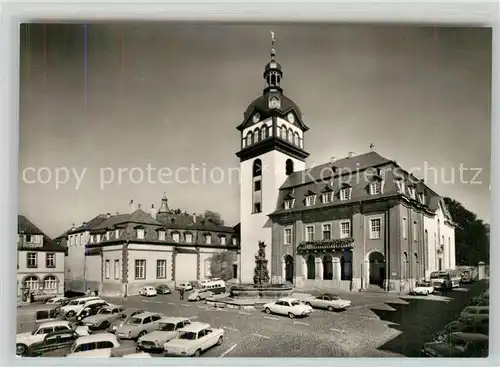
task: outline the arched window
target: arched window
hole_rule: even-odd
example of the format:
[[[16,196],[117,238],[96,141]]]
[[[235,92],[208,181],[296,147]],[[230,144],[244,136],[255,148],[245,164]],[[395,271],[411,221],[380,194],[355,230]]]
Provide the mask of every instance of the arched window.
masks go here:
[[[262,175],[262,163],[260,159],[256,159],[253,163],[253,177],[257,177]]]
[[[303,148],[303,139],[299,137],[299,147],[302,148]]]
[[[49,275],[44,278],[44,289],[47,290],[57,290],[57,280],[55,276],[53,276]]]
[[[252,139],[253,141],[252,132],[248,132],[247,135],[247,139],[246,137],[247,142],[246,145],[248,146],[252,145]]]
[[[254,130],[254,141],[255,143],[259,141],[260,137],[260,129],[258,128]]]
[[[307,259],[307,279],[315,279],[315,259],[313,255],[309,255],[309,256]]]
[[[299,134],[296,132],[294,135],[294,144],[298,146],[299,146]]]
[[[287,130],[285,126],[282,126],[281,129],[281,135],[280,137],[285,140],[286,140],[287,136]]]
[[[275,73],[271,74],[271,81],[270,85],[274,86],[275,84],[276,86],[276,80],[277,82],[276,75],[274,74]]]
[[[36,276],[29,276],[25,278],[24,283],[24,287],[26,287],[30,289],[31,290],[38,290],[39,288],[39,278]]]
[[[409,278],[408,277],[408,256],[407,252],[404,252],[402,258],[402,277],[405,279]]]
[[[294,172],[294,164],[292,160],[291,159],[287,159],[286,164],[286,175],[289,175]]]
[[[292,143],[293,143],[293,130],[291,129],[288,130],[288,135],[287,140]]]
[[[341,272],[341,280],[352,280],[352,265],[350,261],[346,261],[345,257],[343,255],[340,260]]]
[[[323,261],[323,279],[326,280],[332,280],[333,278],[333,268],[332,257],[328,254],[324,256]]]
[[[261,130],[261,140],[263,140],[267,138],[267,131],[268,127],[264,125]]]

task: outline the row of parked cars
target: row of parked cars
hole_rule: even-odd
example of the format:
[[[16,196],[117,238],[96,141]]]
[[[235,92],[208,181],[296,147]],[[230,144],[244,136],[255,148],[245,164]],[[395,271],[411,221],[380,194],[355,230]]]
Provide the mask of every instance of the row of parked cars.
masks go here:
[[[67,301],[62,298],[49,300],[49,309],[37,312],[35,317],[37,324],[32,332],[16,334],[16,354],[23,357],[64,355],[70,357],[151,357],[147,352],[159,352],[166,356],[196,356],[215,345],[222,345],[224,336],[224,329],[212,328],[209,324],[201,322],[191,322],[188,318],[170,317],[157,313],[148,312],[141,309],[131,308],[111,304],[97,297],[83,297]],[[122,347],[122,340],[136,340],[135,350],[131,351]]]
[[[457,358],[464,357],[487,357],[489,348],[489,289],[479,296],[472,298],[469,305],[461,312],[457,320],[452,321],[437,333],[433,341],[423,345],[422,350],[423,356],[432,357],[453,357]]]
[[[195,281],[180,283],[176,288],[176,290],[187,292],[187,300],[194,301],[206,300],[208,297],[226,292],[226,285],[224,281],[220,279],[211,279],[209,280]],[[168,285],[162,284],[162,285],[142,287],[139,291],[139,295],[147,297],[153,297],[162,294],[170,294],[171,290]]]

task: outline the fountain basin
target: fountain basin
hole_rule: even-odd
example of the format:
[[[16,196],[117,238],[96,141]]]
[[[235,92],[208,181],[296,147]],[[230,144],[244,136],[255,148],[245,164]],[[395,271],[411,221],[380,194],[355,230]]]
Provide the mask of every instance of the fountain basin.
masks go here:
[[[263,298],[270,299],[291,296],[294,289],[293,284],[286,284],[271,284],[267,286],[259,286],[251,284],[241,284],[231,287],[230,293],[232,298],[254,298],[252,299]]]

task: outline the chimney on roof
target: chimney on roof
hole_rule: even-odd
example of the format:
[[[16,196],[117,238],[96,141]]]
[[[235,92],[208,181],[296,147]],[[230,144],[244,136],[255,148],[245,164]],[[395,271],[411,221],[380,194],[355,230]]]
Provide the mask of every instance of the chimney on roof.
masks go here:
[[[139,203],[137,205],[139,210],[140,208],[141,210],[141,204]]]
[[[336,157],[332,156],[330,159],[330,162],[333,163],[336,161]]]
[[[134,202],[134,200],[130,200],[129,207],[130,213],[132,213],[136,210],[136,206]]]
[[[107,213],[106,216],[107,219],[109,219],[111,215],[110,213]]]
[[[353,152],[348,152],[348,158],[352,158],[353,157],[355,153]]]
[[[86,226],[87,222],[84,221],[82,224],[84,226]]]
[[[192,217],[193,219],[193,223],[196,223],[197,219],[196,218],[196,213],[193,213]]]
[[[150,216],[151,215],[153,219],[156,219],[157,215],[157,210],[154,206],[154,204],[151,204],[150,212]]]
[[[374,151],[375,146],[374,145],[373,143],[370,143],[369,148],[370,151]]]
[[[72,223],[72,228],[70,229],[74,230],[75,228],[75,223]]]

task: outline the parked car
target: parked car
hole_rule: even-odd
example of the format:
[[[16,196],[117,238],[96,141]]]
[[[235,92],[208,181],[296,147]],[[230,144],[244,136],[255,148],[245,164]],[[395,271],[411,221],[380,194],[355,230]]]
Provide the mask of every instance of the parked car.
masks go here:
[[[157,294],[162,295],[170,294],[171,292],[171,290],[169,286],[165,284],[160,284],[162,285],[157,285],[156,288]]]
[[[168,317],[166,318],[162,318],[159,322],[158,330],[153,331],[145,335],[138,339],[137,344],[137,350],[163,350],[163,345],[170,340],[174,338],[178,335],[179,331],[192,323],[188,318],[182,317]]]
[[[155,287],[149,286],[148,286],[141,288],[139,291],[139,295],[148,297],[153,296],[157,296],[157,291]]]
[[[484,320],[478,323],[471,322],[467,322],[464,320],[456,320],[447,324],[441,331],[437,332],[434,341],[438,342],[442,340],[451,334],[455,332],[470,333],[477,333],[487,335],[489,334],[489,320]]]
[[[34,323],[38,324],[42,322],[65,320],[65,316],[61,309],[61,306],[57,304],[50,304],[35,312]]]
[[[115,333],[118,338],[122,339],[138,339],[150,332],[158,329],[159,324],[159,320],[162,319],[162,315],[155,313],[147,312],[142,313],[132,317],[125,323],[121,326],[117,328]]]
[[[469,322],[479,322],[483,320],[489,320],[489,306],[467,306],[460,314],[460,318]]]
[[[46,335],[55,331],[66,331],[75,330],[80,336],[89,334],[89,329],[85,326],[74,326],[68,321],[62,320],[60,321],[51,321],[42,323],[36,326],[32,332],[20,333],[16,335],[16,354],[21,355],[25,353],[27,349],[33,344],[43,341]]]
[[[205,300],[209,297],[213,296],[214,294],[213,292],[209,290],[199,289],[193,289],[193,290],[189,292],[188,297],[187,296],[188,301],[196,301]]]
[[[75,314],[77,322],[81,322],[84,319],[91,316],[96,315],[99,311],[101,309],[110,305],[106,302],[101,300],[99,301],[90,301],[86,304],[85,308]]]
[[[53,293],[47,293],[43,291],[36,291],[32,293],[33,300],[36,302],[44,302],[44,303],[48,300],[54,297],[56,295]]]
[[[281,298],[274,302],[268,303],[264,305],[264,309],[267,314],[276,313],[274,314],[288,315],[288,317],[293,318],[299,316],[308,316],[313,310],[311,306],[302,303],[298,300],[293,298]]]
[[[330,311],[339,310],[345,310],[351,306],[351,301],[342,299],[338,296],[333,294],[325,293],[319,296],[315,297],[313,296],[303,299],[302,302],[311,307],[327,309]]]
[[[83,325],[88,326],[90,330],[107,330],[110,326],[112,321],[116,320],[117,318],[125,309],[123,306],[109,305],[99,309],[97,313],[93,315],[87,317],[82,320]]]
[[[471,305],[476,305],[480,303],[489,303],[489,289],[482,294],[471,299]]]
[[[467,357],[487,357],[488,353],[488,336],[482,334],[472,333],[466,333],[456,332],[449,335],[440,341],[427,343],[422,348],[422,355],[430,357],[452,357],[456,358]]]
[[[57,297],[54,297],[49,299],[44,303],[49,304],[54,304],[63,305],[69,303],[69,299],[66,297],[61,296]]]
[[[73,317],[80,311],[84,308],[85,308],[89,301],[103,301],[101,298],[97,297],[83,297],[81,298],[76,298],[72,300],[66,305],[61,307],[61,311],[68,317]]]
[[[424,281],[420,281],[422,282],[417,282],[415,286],[410,292],[410,294],[415,295],[424,295],[426,296],[434,293],[434,288],[431,283],[432,282]]]
[[[98,333],[100,334],[95,334],[81,337],[77,339],[71,348],[70,353],[65,356],[67,357],[100,357],[102,358],[111,357],[112,350],[120,346],[116,336],[110,333]]]
[[[206,350],[216,345],[222,345],[225,331],[221,328],[212,328],[208,323],[193,322],[182,330],[177,337],[164,344],[164,351],[166,356],[191,356],[198,357]]]
[[[144,313],[144,310],[135,308],[126,308],[126,309],[121,312],[121,313],[117,315],[115,320],[111,321],[110,328],[109,326],[109,331],[113,333],[116,332],[116,329],[126,323],[130,318],[142,313]]]
[[[178,285],[177,289],[180,290],[180,289],[184,289],[184,291],[189,291],[193,289],[193,285],[189,282],[185,282],[187,283],[182,283]]]
[[[26,357],[34,357],[45,356],[49,357],[53,356],[54,352],[59,352],[62,350],[68,350],[79,337],[79,334],[74,330],[58,330],[45,335],[43,340],[39,342],[35,342],[28,347],[21,356]]]

